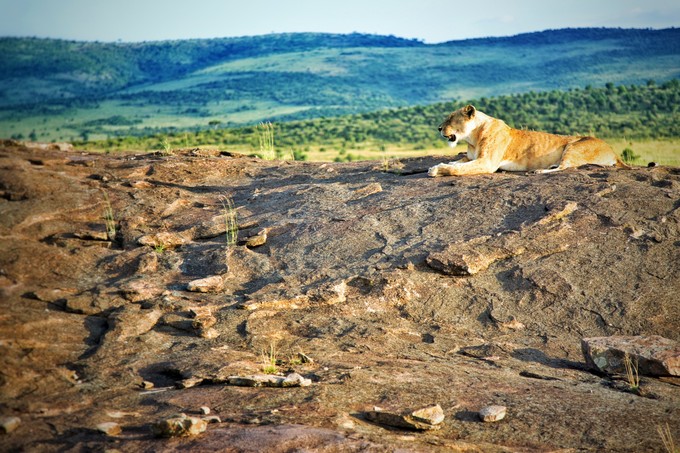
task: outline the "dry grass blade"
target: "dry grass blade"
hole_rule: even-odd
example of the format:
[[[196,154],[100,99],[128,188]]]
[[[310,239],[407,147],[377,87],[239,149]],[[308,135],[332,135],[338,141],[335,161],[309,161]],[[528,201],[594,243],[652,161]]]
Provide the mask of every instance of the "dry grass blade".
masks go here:
[[[627,353],[624,356],[624,365],[626,373],[626,378],[630,387],[630,390],[634,392],[639,393],[640,389],[640,380],[638,370],[638,365],[637,358],[634,363],[633,361]]]
[[[657,430],[662,440],[665,450],[669,453],[680,453],[680,448],[676,448],[674,442],[668,423],[664,423],[666,424],[657,426]]]

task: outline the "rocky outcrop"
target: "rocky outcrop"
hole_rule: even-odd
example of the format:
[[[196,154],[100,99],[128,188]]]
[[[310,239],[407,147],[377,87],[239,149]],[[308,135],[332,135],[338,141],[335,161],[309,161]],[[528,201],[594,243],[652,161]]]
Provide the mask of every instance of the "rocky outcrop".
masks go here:
[[[661,167],[620,170],[590,166],[544,175],[505,173],[455,178],[427,178],[426,170],[446,157],[334,164],[265,161],[247,157],[187,150],[170,155],[99,155],[7,144],[0,148],[0,407],[6,417],[19,417],[22,425],[0,438],[0,449],[11,451],[70,451],[116,449],[129,452],[186,450],[295,451],[446,451],[661,450],[657,428],[668,422],[671,435],[679,439],[680,403],[673,350],[656,347],[644,354],[639,340],[629,340],[600,356],[597,349],[617,337],[663,338],[680,341],[680,169]],[[586,337],[593,365],[613,365],[623,351],[643,370],[647,361],[660,360],[665,369],[626,386],[617,368],[590,369],[579,346]],[[490,404],[509,408],[501,423],[481,423],[480,410]],[[163,433],[193,431],[181,440],[149,436],[151,424],[174,419]],[[437,430],[412,431],[419,422]],[[234,220],[232,235],[227,237],[226,219]],[[500,409],[488,415],[500,420]]]

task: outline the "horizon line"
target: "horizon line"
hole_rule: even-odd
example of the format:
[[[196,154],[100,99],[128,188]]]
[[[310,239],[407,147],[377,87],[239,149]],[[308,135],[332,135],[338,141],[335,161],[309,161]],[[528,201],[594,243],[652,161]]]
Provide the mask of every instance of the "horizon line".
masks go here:
[[[220,36],[201,38],[177,38],[129,41],[121,40],[75,39],[33,35],[0,35],[0,39],[32,39],[87,43],[112,44],[139,44],[162,43],[182,41],[201,41],[258,38],[291,35],[315,35],[344,36],[359,35],[363,36],[386,37],[428,45],[438,45],[464,41],[494,39],[502,39],[513,38],[526,35],[543,33],[555,31],[576,30],[625,30],[656,31],[675,30],[679,28],[675,26],[657,28],[653,27],[603,27],[573,27],[551,28],[505,35],[493,35],[462,38],[436,42],[427,42],[421,38],[411,38],[388,34],[370,33],[357,31],[346,33],[318,32],[314,31],[286,32],[275,32],[249,35],[229,36]]]

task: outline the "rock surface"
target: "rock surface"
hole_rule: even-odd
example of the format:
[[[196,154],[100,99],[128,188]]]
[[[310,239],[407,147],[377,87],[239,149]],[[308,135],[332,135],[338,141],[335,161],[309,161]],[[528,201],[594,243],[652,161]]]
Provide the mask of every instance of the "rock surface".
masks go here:
[[[588,338],[582,339],[582,348],[586,362],[591,367],[601,372],[612,373],[625,373],[625,367],[624,363],[626,354],[636,365],[638,373],[642,375],[659,376],[680,376],[680,343],[658,336],[619,336]]]
[[[643,378],[641,394],[655,394],[655,400],[616,389],[613,376],[592,373],[582,358],[581,338],[656,335],[680,342],[680,169],[663,167],[622,170],[586,167],[545,175],[506,173],[456,178],[427,178],[427,168],[450,158],[443,156],[392,161],[388,168],[377,161],[334,164],[265,161],[216,153],[177,152],[172,155],[99,155],[9,143],[0,152],[0,410],[23,420],[18,430],[0,437],[0,451],[100,451],[113,447],[125,452],[176,451],[447,451],[664,451],[656,428],[668,422],[673,437],[680,440],[680,395],[677,378]],[[438,430],[411,434],[368,422],[363,415],[375,405],[395,414],[437,401],[448,416]],[[169,419],[178,411],[195,415],[199,406],[208,406],[223,420],[198,436],[172,439],[150,437],[149,420]],[[228,378],[263,374],[262,352],[274,345],[277,369],[312,380],[314,385],[285,388],[228,386]],[[222,198],[230,197],[238,214],[239,239],[267,231],[267,241],[256,247],[226,244]],[[480,424],[477,409],[491,402],[512,408],[512,416],[495,425]],[[91,429],[115,411],[124,430],[112,440]],[[223,285],[210,292],[186,291],[190,282],[221,275]],[[104,241],[106,193],[117,228],[113,240]]]

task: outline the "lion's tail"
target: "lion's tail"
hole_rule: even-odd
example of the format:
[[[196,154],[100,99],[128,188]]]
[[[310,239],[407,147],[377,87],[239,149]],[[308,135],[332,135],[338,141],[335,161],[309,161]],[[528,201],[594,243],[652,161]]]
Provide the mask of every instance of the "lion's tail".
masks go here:
[[[629,165],[622,161],[620,157],[617,154],[616,158],[615,167],[621,168],[624,169],[633,169],[633,167]],[[656,162],[652,161],[648,162],[646,166],[649,168],[658,166]]]
[[[617,155],[615,155],[616,159],[616,161],[615,165],[617,168],[628,169],[632,169],[632,167],[627,164]]]
[[[617,168],[628,169],[632,169],[632,167],[624,162],[617,156],[615,165]]]

